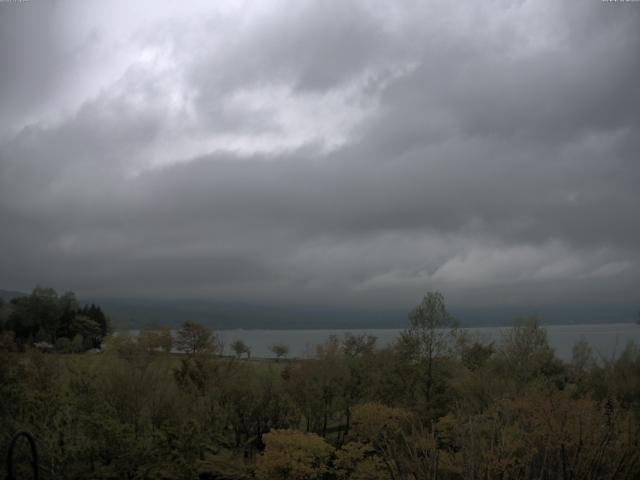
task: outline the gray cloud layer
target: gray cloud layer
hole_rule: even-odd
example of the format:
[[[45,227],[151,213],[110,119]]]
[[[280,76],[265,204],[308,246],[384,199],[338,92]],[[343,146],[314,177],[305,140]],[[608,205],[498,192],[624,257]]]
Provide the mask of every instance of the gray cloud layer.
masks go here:
[[[589,302],[639,302],[640,252],[640,88],[640,5],[629,3],[494,0],[487,2],[390,2],[373,7],[367,2],[224,3],[213,9],[205,2],[189,6],[94,2],[0,3],[0,225],[0,280],[5,287],[26,288],[38,282],[93,295],[161,295],[309,303],[411,305],[424,291],[438,288],[459,305]]]

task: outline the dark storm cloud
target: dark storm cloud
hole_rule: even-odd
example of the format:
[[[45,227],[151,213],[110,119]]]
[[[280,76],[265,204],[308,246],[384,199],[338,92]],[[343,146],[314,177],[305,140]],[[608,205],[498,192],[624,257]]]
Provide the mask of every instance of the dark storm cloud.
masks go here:
[[[127,23],[119,33],[129,47],[109,63],[116,70],[102,79],[99,72],[85,81],[72,109],[52,110],[48,98],[58,94],[31,79],[37,36],[16,51],[2,48],[1,63],[12,68],[14,79],[0,86],[0,98],[16,99],[3,113],[0,152],[0,222],[7,227],[0,240],[2,280],[6,287],[26,288],[38,281],[89,293],[200,296],[405,305],[429,288],[441,288],[458,303],[638,301],[640,176],[640,90],[634,87],[640,72],[640,8],[586,2],[579,5],[503,1],[471,6],[434,2],[430,5],[392,4],[375,11],[360,2],[310,3],[290,9],[277,4],[256,12],[200,12],[176,18],[169,11],[152,21]],[[87,39],[82,58],[110,51],[109,30],[122,12],[86,21],[75,38]],[[32,6],[14,20],[26,28],[46,23],[43,35],[62,26],[47,24],[46,9]],[[42,71],[77,70],[69,57],[37,65]],[[41,117],[17,127],[11,121],[17,113],[36,111],[43,104]]]

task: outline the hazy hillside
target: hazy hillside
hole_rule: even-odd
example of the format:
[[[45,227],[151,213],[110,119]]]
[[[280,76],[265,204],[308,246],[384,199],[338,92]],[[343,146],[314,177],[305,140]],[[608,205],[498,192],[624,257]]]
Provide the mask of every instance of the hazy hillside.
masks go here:
[[[315,328],[391,328],[404,326],[407,312],[390,310],[365,310],[333,308],[324,306],[316,307],[306,307],[279,305],[262,305],[258,304],[189,300],[98,299],[90,299],[103,306],[116,327],[120,326],[133,327],[155,323],[175,325],[185,320],[197,321],[219,329],[238,328],[263,328],[286,329]]]
[[[353,309],[324,306],[309,307],[189,300],[96,299],[85,300],[100,304],[110,316],[116,327],[121,326],[135,327],[148,324],[177,324],[185,320],[191,320],[207,324],[217,329],[240,328],[282,329],[363,328],[402,328],[406,326],[409,309]],[[451,308],[452,313],[462,326],[491,326],[510,325],[518,316],[539,315],[545,324],[572,324],[623,323],[635,321],[637,308],[633,305],[571,305],[567,306],[529,306],[482,308]]]
[[[160,324],[177,325],[186,320],[201,322],[217,329],[247,328],[266,329],[281,329],[402,328],[406,325],[409,309],[342,308],[323,305],[319,306],[265,305],[264,304],[199,300],[79,297],[80,304],[95,303],[102,306],[116,328],[136,328],[148,325]],[[452,313],[462,326],[493,326],[510,325],[515,317],[532,315],[540,316],[545,324],[582,324],[635,322],[638,318],[638,305],[557,305],[553,306],[533,306],[474,308],[451,308]],[[0,298],[6,301],[27,293],[0,289]]]
[[[6,290],[0,289],[0,298],[6,301],[10,300],[10,299],[22,296],[25,296],[29,294],[27,294],[23,292],[14,291],[10,290]]]

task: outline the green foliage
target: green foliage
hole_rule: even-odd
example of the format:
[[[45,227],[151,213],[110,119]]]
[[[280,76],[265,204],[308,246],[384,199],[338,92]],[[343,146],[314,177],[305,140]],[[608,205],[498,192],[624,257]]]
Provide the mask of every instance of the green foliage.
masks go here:
[[[99,348],[103,340],[110,330],[110,321],[98,306],[93,305],[80,308],[73,292],[68,292],[60,296],[52,289],[48,288],[36,287],[29,296],[21,297],[12,299],[9,306],[1,308],[2,329],[13,332],[14,337],[18,345],[23,348],[35,342],[45,342],[56,345],[58,338],[74,339],[79,338],[70,350],[77,351],[83,351],[92,348]]]
[[[493,342],[488,342],[478,336],[474,336],[464,331],[459,331],[456,335],[456,349],[458,353],[459,359],[466,368],[471,371],[477,371],[487,364],[488,360],[492,357],[495,352],[495,348]]]
[[[261,480],[321,480],[329,470],[328,462],[333,452],[333,448],[327,442],[317,435],[305,433],[293,430],[274,430],[264,436],[265,450],[256,463],[256,479]]]
[[[556,358],[538,319],[519,320],[496,345],[454,331],[440,295],[428,295],[412,316],[410,327],[399,343],[379,350],[373,336],[332,337],[318,347],[316,358],[249,362],[215,355],[220,349],[214,333],[194,323],[185,323],[181,337],[189,354],[173,354],[171,331],[155,328],[135,336],[122,332],[108,337],[104,354],[60,354],[83,350],[104,330],[96,308],[79,309],[71,293],[59,297],[42,288],[32,300],[11,302],[8,316],[39,338],[52,334],[52,326],[37,322],[34,312],[57,305],[55,350],[60,353],[43,353],[31,348],[21,336],[21,354],[11,342],[14,330],[3,330],[0,342],[0,451],[6,451],[8,439],[18,430],[32,431],[38,443],[43,479],[225,479],[420,480],[593,479],[640,478],[640,348],[631,342],[617,359],[595,361],[587,343],[577,343],[571,363],[565,364]],[[427,397],[426,375],[430,375],[431,391]]]
[[[83,351],[84,349],[84,339],[82,335],[78,333],[78,334],[75,335],[71,341],[71,351],[75,353],[79,353]]]
[[[361,442],[381,446],[399,434],[411,419],[409,412],[403,409],[390,407],[377,403],[371,402],[354,407],[353,418],[353,428],[350,437]]]
[[[249,358],[251,350],[249,346],[245,342],[240,339],[238,339],[230,344],[231,351],[232,350],[238,358],[246,354]]]
[[[198,461],[197,464],[200,479],[238,480],[250,480],[255,478],[254,472],[255,466],[241,455],[225,450],[218,453],[206,455],[204,459]]]
[[[547,338],[546,330],[542,327],[539,319],[535,317],[527,317],[516,320],[513,327],[504,331],[497,361],[498,368],[502,369],[504,376],[516,382],[525,383],[538,379],[544,379],[561,384],[564,380],[563,366],[555,356]]]
[[[386,480],[390,477],[387,465],[384,460],[371,445],[354,442],[349,442],[337,451],[335,455],[335,463],[334,472],[337,480]]]
[[[446,402],[440,394],[444,387],[444,381],[447,375],[446,364],[442,359],[452,354],[454,347],[457,329],[457,324],[448,312],[445,305],[443,296],[438,292],[429,292],[409,315],[409,327],[401,335],[396,344],[396,352],[401,357],[400,361],[405,379],[409,383],[418,387],[419,395],[424,398],[413,398],[413,402],[423,406],[424,415],[432,417],[440,413],[437,406]]]
[[[359,335],[355,335],[348,333],[344,336],[342,347],[345,354],[350,357],[361,357],[370,355],[374,353],[376,346],[377,338],[374,336],[366,334]]]
[[[289,353],[289,348],[287,345],[283,344],[273,344],[270,349],[275,356],[276,354],[276,358],[279,359],[286,357]]]
[[[169,327],[161,327],[154,329],[141,331],[137,339],[137,341],[143,348],[149,352],[159,352],[170,353],[173,347],[173,338]]]
[[[216,354],[220,352],[221,347],[217,338],[210,329],[198,323],[189,321],[185,321],[177,333],[175,344],[176,348],[181,351],[188,354],[209,353]]]

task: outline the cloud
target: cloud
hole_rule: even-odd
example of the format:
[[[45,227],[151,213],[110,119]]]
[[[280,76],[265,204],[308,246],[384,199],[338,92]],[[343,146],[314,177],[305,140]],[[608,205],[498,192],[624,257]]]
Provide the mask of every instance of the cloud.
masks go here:
[[[458,305],[546,302],[638,301],[640,225],[636,218],[639,206],[640,93],[633,87],[640,72],[640,11],[632,6],[498,0],[470,6],[445,2],[388,2],[375,9],[363,2],[194,3],[190,8],[175,4],[79,2],[0,4],[1,30],[10,41],[1,43],[0,97],[7,106],[0,119],[0,269],[5,288],[29,288],[38,282],[93,295],[179,296],[310,303],[407,306],[428,289],[440,289]]]

